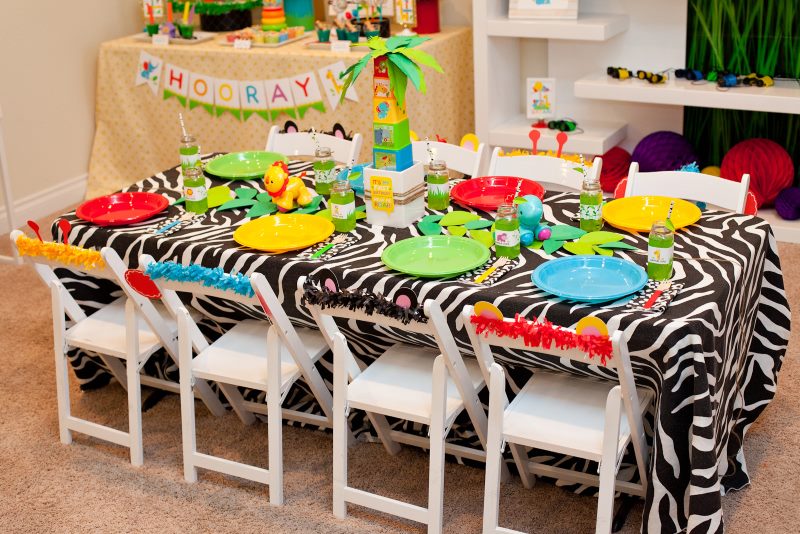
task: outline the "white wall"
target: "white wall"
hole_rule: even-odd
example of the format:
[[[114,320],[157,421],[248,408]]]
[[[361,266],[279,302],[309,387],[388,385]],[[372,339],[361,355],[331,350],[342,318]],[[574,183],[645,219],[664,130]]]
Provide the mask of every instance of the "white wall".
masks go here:
[[[94,99],[97,58],[100,42],[135,33],[143,26],[139,0],[82,0],[78,1],[50,0],[44,1],[0,0],[0,105],[3,111],[3,128],[14,197],[21,217],[42,216],[80,200],[87,170],[94,129]]]

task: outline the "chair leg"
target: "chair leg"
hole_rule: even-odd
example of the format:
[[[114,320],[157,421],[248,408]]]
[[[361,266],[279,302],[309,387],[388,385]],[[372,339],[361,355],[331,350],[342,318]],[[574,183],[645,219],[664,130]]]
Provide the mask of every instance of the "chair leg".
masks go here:
[[[345,490],[347,486],[347,461],[348,437],[349,431],[346,410],[348,384],[344,350],[346,350],[343,339],[340,334],[334,338],[334,363],[332,420],[333,428],[333,512],[335,517],[339,519],[345,519],[347,515],[347,505],[345,499]]]
[[[613,520],[615,488],[617,469],[617,454],[619,439],[620,418],[622,410],[621,388],[617,385],[608,393],[605,414],[605,424],[603,440],[603,455],[600,463],[598,504],[596,526],[596,534],[610,534]]]
[[[66,353],[67,349],[64,338],[66,330],[62,297],[58,284],[52,284],[51,288],[53,323],[53,330],[56,384],[57,406],[59,425],[59,434],[61,443],[68,445],[72,443],[72,433],[68,427],[67,422],[70,416],[69,376],[68,361]]]
[[[483,534],[494,534],[497,530],[499,523],[499,497],[501,472],[500,465],[502,461],[502,445],[504,401],[504,372],[499,366],[493,365],[491,369],[491,375],[489,388],[490,394],[486,451],[487,455],[486,460],[485,489],[483,519]]]
[[[188,330],[188,323],[190,319],[185,309],[181,309],[178,313],[179,339],[179,376],[183,455],[184,477],[187,482],[192,483],[197,482],[197,469],[194,464],[194,457],[196,452],[195,401],[192,385],[192,349],[191,340]]]
[[[281,342],[273,325],[268,333],[267,352],[268,365],[267,376],[268,442],[268,454],[270,481],[269,485],[270,505],[282,505],[284,501],[283,486],[283,464],[282,431],[281,388],[281,355]]]
[[[434,362],[433,375],[432,402],[432,409],[430,427],[430,453],[428,509],[429,516],[428,529],[428,534],[437,534],[442,532],[443,524],[443,509],[445,442],[445,417],[447,374],[444,356],[439,355]]]
[[[127,298],[125,307],[126,327],[126,351],[127,357],[126,366],[129,419],[129,431],[131,463],[135,466],[141,466],[143,462],[141,391],[138,357],[139,352],[138,321],[135,303]]]
[[[525,447],[518,444],[509,443],[512,454],[512,456],[517,466],[523,485],[526,489],[531,489],[535,482],[535,477],[528,468],[529,461],[527,451]]]

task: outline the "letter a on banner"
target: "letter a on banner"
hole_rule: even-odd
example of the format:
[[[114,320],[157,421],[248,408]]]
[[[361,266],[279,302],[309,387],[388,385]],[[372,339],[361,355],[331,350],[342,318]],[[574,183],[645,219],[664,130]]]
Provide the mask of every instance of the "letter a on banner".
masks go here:
[[[240,98],[240,102],[243,116],[243,120],[247,120],[251,115],[256,114],[265,120],[269,121],[268,101],[264,84],[262,81],[243,81],[239,82]]]
[[[210,114],[214,115],[214,95],[215,79],[192,71],[189,78],[189,109],[193,109],[198,106],[205,108]]]
[[[174,96],[185,108],[189,92],[190,78],[190,71],[180,68],[170,64],[165,67],[164,74],[164,82],[163,99],[166,100]]]
[[[163,61],[159,58],[141,50],[137,70],[135,84],[137,86],[147,84],[153,92],[154,96],[158,93],[158,89],[163,65]]]
[[[313,71],[298,75],[291,78],[291,86],[294,99],[300,118],[303,118],[306,112],[310,109],[316,109],[322,113],[326,111],[322,98],[323,98]]]
[[[230,113],[241,121],[241,112],[239,94],[239,82],[235,80],[215,79],[215,90],[216,116],[220,116],[226,112]]]
[[[293,98],[290,78],[273,80],[266,80],[264,84],[270,110],[270,119],[274,120],[284,113],[288,115],[292,118],[296,118],[296,110]]]

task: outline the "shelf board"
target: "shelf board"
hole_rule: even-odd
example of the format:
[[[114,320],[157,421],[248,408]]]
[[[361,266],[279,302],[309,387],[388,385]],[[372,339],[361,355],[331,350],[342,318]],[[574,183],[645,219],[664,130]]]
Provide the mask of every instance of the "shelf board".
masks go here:
[[[568,133],[569,138],[564,147],[565,152],[599,155],[604,153],[624,140],[626,136],[627,124],[619,122],[585,122],[578,121],[579,127],[583,129],[582,133]],[[521,114],[513,118],[491,128],[489,134],[489,144],[495,146],[521,148],[530,150],[531,142],[528,135],[535,120],[528,119],[525,115]],[[541,135],[537,148],[541,150],[557,150],[558,144],[555,138],[558,132],[544,128],[540,130]]]
[[[575,20],[558,20],[536,19],[525,20],[502,18],[490,19],[487,24],[487,31],[489,36],[571,40],[588,41],[605,41],[627,30],[629,26],[629,19],[627,15],[583,13]]]
[[[800,243],[800,220],[791,221],[783,219],[777,215],[776,210],[772,208],[763,208],[758,210],[757,216],[769,222],[775,236],[776,240],[789,243]]]
[[[774,86],[765,88],[751,87],[739,87],[726,90],[718,90],[715,83],[695,84],[689,81],[670,79],[666,84],[652,84],[635,79],[620,81],[605,75],[594,75],[577,80],[574,85],[574,96],[594,99],[669,105],[742,110],[796,114],[800,114],[800,82],[783,80],[776,81]]]

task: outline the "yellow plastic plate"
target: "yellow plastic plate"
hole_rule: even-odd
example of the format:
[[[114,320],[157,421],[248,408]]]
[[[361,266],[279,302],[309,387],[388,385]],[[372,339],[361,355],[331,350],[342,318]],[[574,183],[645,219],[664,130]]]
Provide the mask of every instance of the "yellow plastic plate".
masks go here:
[[[634,196],[614,200],[606,204],[603,208],[603,218],[611,225],[621,229],[639,232],[650,231],[654,222],[666,219],[670,203],[674,199],[675,203],[671,219],[676,229],[685,227],[697,222],[701,216],[701,210],[694,204],[684,200],[657,196]]]
[[[236,230],[233,237],[238,244],[251,248],[268,252],[279,253],[306,248],[322,241],[329,237],[335,231],[332,222],[314,215],[302,214],[279,214],[253,220],[243,225]]]

